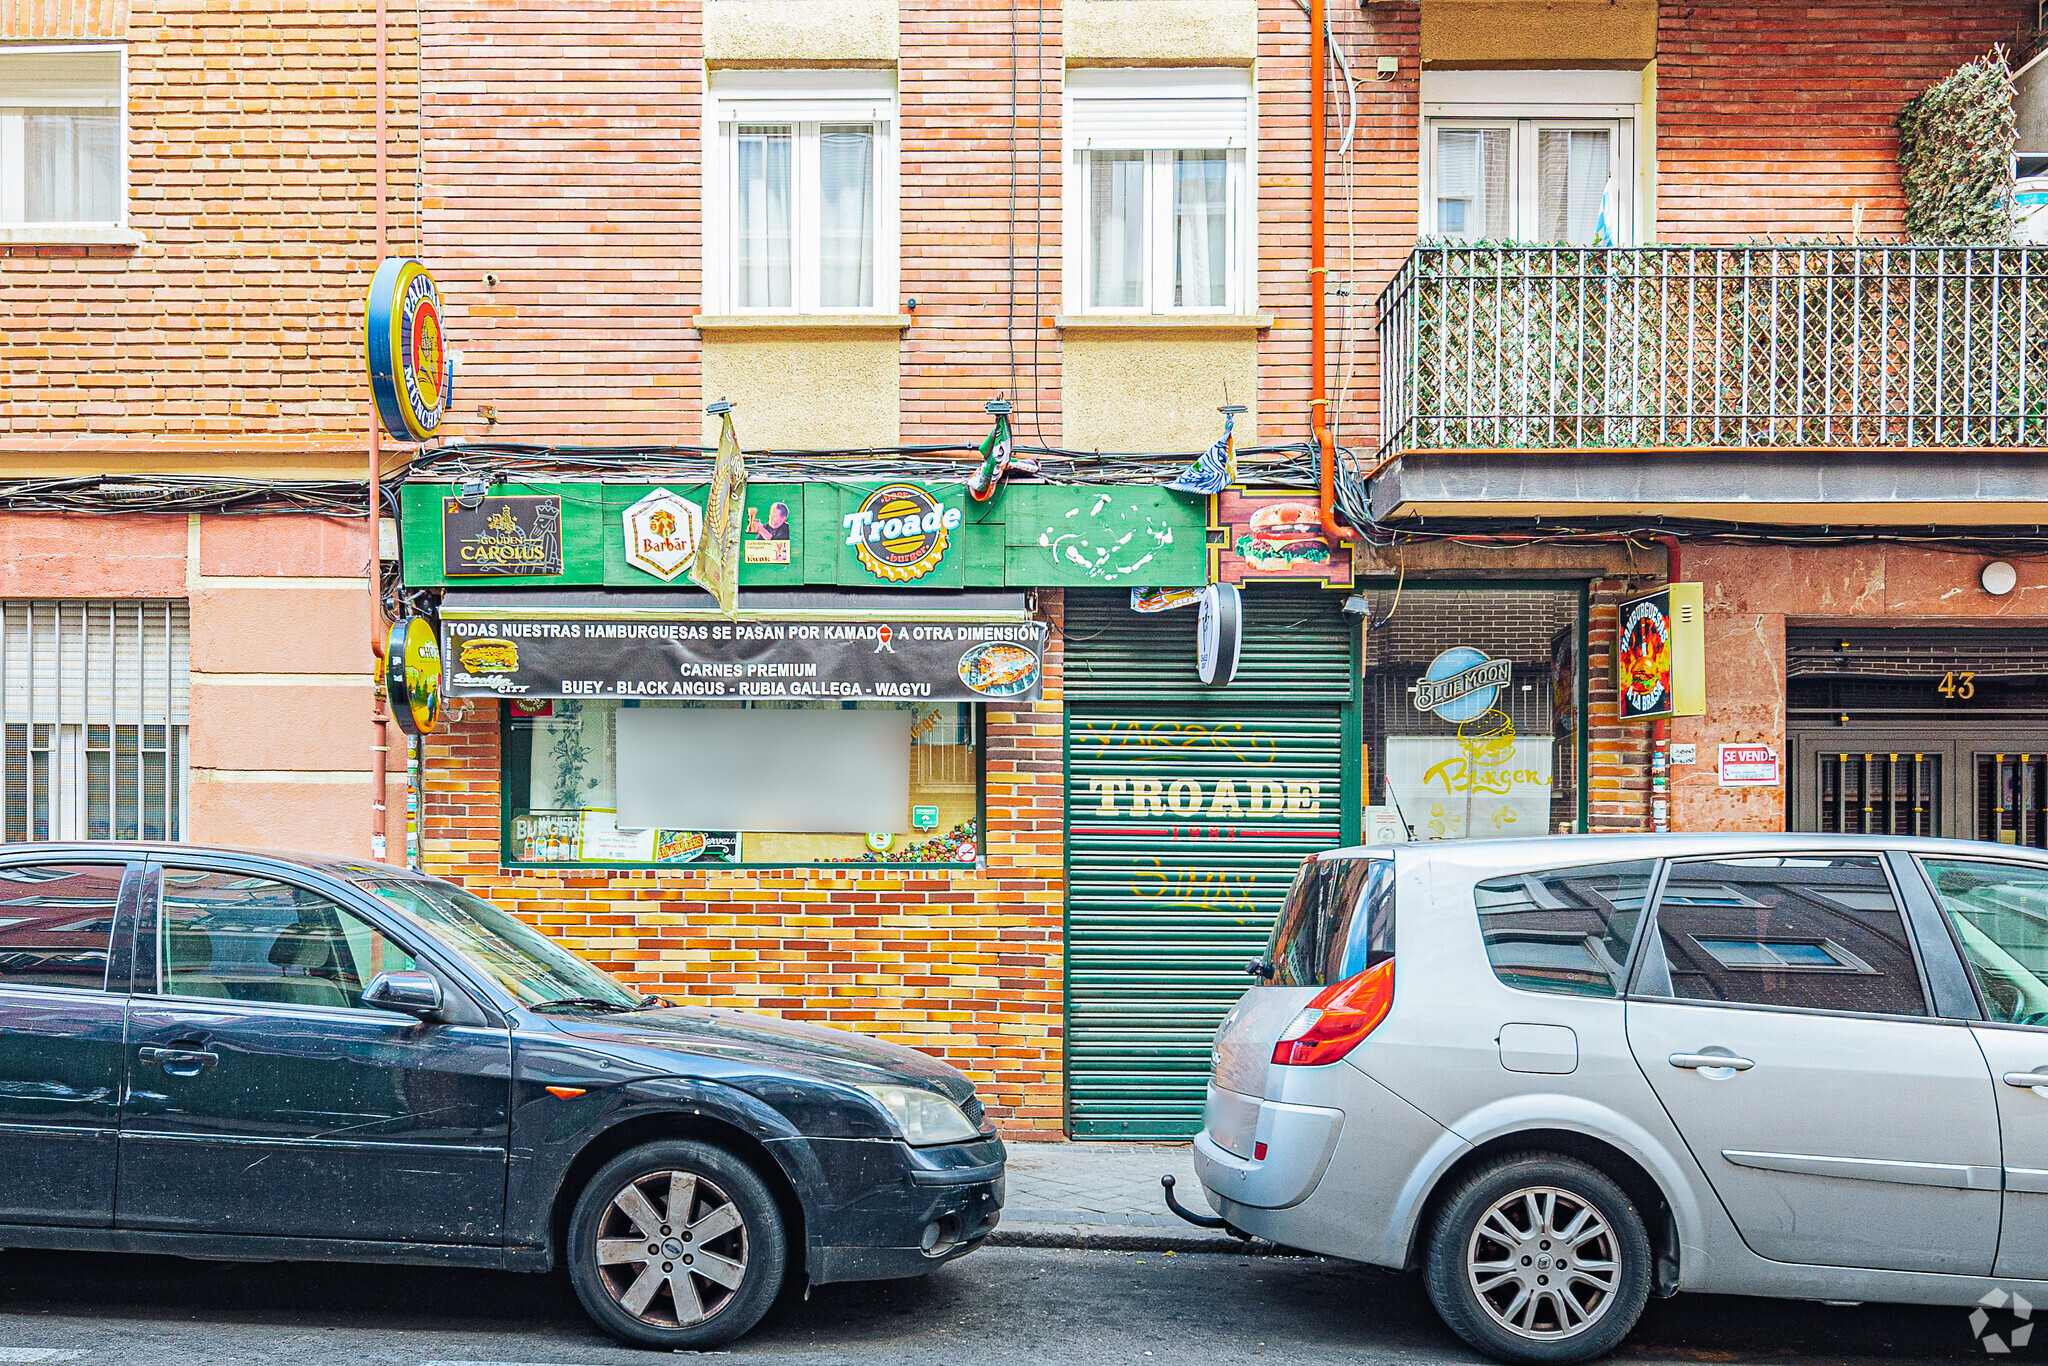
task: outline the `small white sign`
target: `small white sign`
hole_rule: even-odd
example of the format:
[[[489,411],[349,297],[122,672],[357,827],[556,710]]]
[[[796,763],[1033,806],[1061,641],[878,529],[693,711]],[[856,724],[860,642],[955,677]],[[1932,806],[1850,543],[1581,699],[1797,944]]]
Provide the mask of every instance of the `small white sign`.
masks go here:
[[[655,489],[621,514],[627,562],[668,583],[693,566],[703,530],[703,512],[700,506],[664,488]]]
[[[1672,743],[1669,747],[1669,763],[1673,765],[1692,765],[1697,763],[1697,747],[1695,743]]]
[[[1781,782],[1779,755],[1772,746],[1758,744],[1722,744],[1719,748],[1718,768],[1720,786],[1776,785]]]

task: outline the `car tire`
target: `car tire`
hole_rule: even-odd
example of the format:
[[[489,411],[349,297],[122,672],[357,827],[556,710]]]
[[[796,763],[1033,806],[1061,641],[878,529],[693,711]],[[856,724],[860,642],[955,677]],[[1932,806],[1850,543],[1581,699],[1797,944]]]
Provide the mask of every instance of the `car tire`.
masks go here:
[[[1427,1242],[1425,1280],[1430,1299],[1448,1327],[1473,1348],[1500,1361],[1518,1363],[1575,1363],[1605,1355],[1621,1343],[1639,1319],[1652,1286],[1653,1254],[1642,1217],[1627,1193],[1611,1178],[1584,1162],[1554,1154],[1521,1154],[1490,1163],[1464,1179],[1441,1206]]]
[[[608,1334],[629,1345],[665,1350],[707,1349],[729,1343],[753,1328],[772,1306],[785,1281],[788,1256],[786,1226],[772,1192],[754,1168],[725,1149],[706,1142],[677,1139],[650,1143],[630,1150],[606,1164],[590,1179],[579,1197],[569,1225],[566,1251],[572,1283],[585,1310]],[[682,1218],[673,1217],[678,1202],[688,1203]]]

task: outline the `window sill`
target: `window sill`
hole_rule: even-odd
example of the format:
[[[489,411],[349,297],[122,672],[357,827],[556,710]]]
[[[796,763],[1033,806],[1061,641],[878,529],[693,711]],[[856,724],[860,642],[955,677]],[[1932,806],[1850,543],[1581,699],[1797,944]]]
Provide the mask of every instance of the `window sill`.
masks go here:
[[[911,314],[783,314],[697,315],[692,321],[701,333],[767,332],[780,334],[818,332],[841,334],[865,332],[871,333],[900,332],[914,324],[915,320]]]
[[[59,224],[0,225],[0,245],[95,245],[139,247],[147,240],[139,231],[118,227]]]
[[[1270,313],[1251,314],[1174,314],[1162,315],[1116,314],[1084,315],[1060,314],[1054,317],[1055,328],[1065,332],[1122,333],[1211,333],[1240,334],[1261,332],[1271,328],[1276,318]]]

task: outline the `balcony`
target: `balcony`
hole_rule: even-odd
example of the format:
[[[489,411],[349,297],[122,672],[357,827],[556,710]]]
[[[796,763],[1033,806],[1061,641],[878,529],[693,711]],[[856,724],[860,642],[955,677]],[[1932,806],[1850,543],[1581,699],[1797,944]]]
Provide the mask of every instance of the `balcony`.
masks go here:
[[[1670,515],[1728,521],[1988,524],[2048,521],[2048,485],[2034,451],[2048,445],[2048,248],[1832,244],[1689,247],[1419,246],[1379,298],[1382,440],[1370,469],[1352,474],[1347,501],[1383,520],[1432,515]]]

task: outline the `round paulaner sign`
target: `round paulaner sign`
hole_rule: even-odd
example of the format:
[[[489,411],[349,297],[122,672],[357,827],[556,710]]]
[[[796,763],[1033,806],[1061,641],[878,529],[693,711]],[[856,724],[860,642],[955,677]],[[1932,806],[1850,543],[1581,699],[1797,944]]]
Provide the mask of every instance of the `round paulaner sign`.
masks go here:
[[[388,258],[378,267],[366,299],[366,363],[371,390],[385,431],[395,440],[416,442],[428,440],[437,431],[452,393],[452,367],[442,328],[441,307],[435,280],[420,261],[410,258]]]

